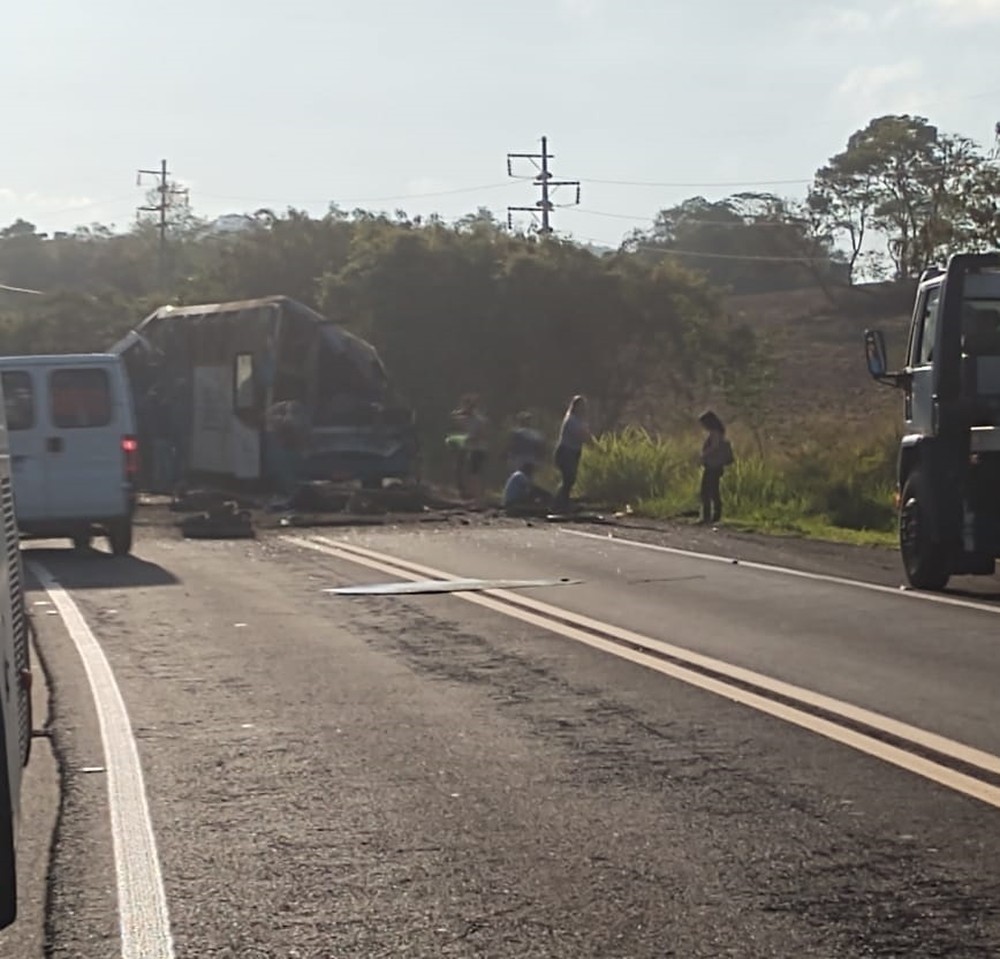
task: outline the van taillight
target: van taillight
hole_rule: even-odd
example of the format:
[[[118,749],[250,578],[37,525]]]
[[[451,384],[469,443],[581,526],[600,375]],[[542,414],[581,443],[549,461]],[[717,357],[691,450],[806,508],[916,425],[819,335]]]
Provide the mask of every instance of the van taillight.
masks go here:
[[[124,456],[125,473],[127,478],[131,479],[135,478],[139,471],[139,447],[138,440],[133,436],[123,436],[121,445]]]

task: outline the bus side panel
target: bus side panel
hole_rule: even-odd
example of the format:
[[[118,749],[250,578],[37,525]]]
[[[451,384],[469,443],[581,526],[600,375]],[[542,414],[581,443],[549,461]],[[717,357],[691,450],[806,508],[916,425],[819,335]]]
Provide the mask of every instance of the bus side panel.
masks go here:
[[[3,574],[0,578],[0,928],[11,924],[15,919],[17,902],[15,852],[19,813],[21,772],[29,757],[32,732],[30,687],[25,681],[30,669],[27,620],[22,589],[22,565],[16,521],[5,420],[0,416],[0,567]]]
[[[9,625],[17,683],[14,688],[17,708],[18,755],[22,765],[26,765],[30,757],[33,725],[30,690],[22,681],[22,677],[28,674],[31,668],[28,618],[25,606],[23,587],[23,570],[8,457],[0,455],[0,518],[4,547],[4,577],[0,589],[0,620],[6,621]]]
[[[0,556],[5,575],[0,583],[0,928],[12,923],[16,915],[15,841],[20,791],[21,768],[27,758],[31,734],[30,699],[22,681],[22,670],[27,668],[26,628],[19,639],[14,627],[11,581],[16,569],[18,578],[18,597],[20,593],[20,563],[16,526],[12,537],[8,531],[13,525],[13,502],[10,494],[9,458],[0,454],[0,490],[2,494],[4,521],[4,548]],[[19,604],[22,626],[24,626],[23,601]]]

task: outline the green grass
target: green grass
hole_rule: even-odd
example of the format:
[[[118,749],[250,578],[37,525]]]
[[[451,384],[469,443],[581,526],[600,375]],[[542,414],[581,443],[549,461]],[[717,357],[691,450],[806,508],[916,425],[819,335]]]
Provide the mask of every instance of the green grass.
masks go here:
[[[894,509],[896,437],[879,435],[859,440],[833,435],[811,437],[795,445],[786,444],[779,454],[740,453],[753,448],[734,437],[738,461],[726,470],[723,480],[724,523],[732,528],[869,545],[894,545],[895,515]],[[637,515],[671,520],[695,515],[699,505],[700,467],[698,461],[701,437],[694,434],[655,436],[636,428],[600,437],[584,454],[580,475],[580,493],[588,499],[630,508]]]

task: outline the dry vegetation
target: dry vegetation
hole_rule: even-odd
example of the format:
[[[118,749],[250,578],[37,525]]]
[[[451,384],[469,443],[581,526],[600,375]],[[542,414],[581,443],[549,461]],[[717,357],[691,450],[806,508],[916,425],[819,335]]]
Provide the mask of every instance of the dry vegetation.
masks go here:
[[[893,542],[895,461],[901,413],[901,394],[872,383],[865,366],[862,335],[867,327],[881,328],[886,335],[892,360],[901,364],[913,293],[913,284],[886,284],[832,291],[810,290],[735,296],[727,304],[731,317],[751,327],[765,345],[771,382],[748,409],[719,407],[730,421],[739,458],[724,479],[727,521],[757,529],[869,543]],[[640,514],[664,517],[690,516],[697,507],[699,435],[688,420],[661,417],[664,429],[631,428],[602,437],[586,455],[580,480],[587,495],[606,503],[627,504]]]
[[[882,328],[887,338],[891,361],[901,363],[915,286],[908,284],[881,284],[825,291],[814,289],[730,297],[728,308],[734,318],[749,325],[765,343],[773,365],[774,384],[763,406],[762,422],[758,424],[765,437],[780,442],[803,437],[804,431],[841,430],[857,439],[875,438],[898,428],[902,404],[898,392],[876,386],[866,372],[862,335],[867,327]]]

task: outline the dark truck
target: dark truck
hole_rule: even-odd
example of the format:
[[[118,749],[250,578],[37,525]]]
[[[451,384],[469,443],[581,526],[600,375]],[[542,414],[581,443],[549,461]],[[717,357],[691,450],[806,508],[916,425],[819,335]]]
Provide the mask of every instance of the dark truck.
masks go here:
[[[926,271],[919,281],[903,369],[889,371],[884,338],[880,331],[865,331],[868,370],[877,381],[902,390],[906,431],[901,441],[898,461],[899,543],[907,581],[918,589],[943,590],[952,575],[992,575],[1000,550],[1000,253],[953,254],[945,268]]]
[[[408,479],[415,469],[417,452],[414,413],[394,392],[375,348],[290,297],[276,296],[256,300],[191,306],[162,306],[110,349],[123,357],[132,387],[145,469],[142,486],[163,491],[200,480],[268,485],[266,416],[273,405],[294,401],[301,410],[307,435],[302,456],[302,480],[357,480],[367,487],[381,486],[384,478]],[[162,467],[168,457],[172,468]]]

